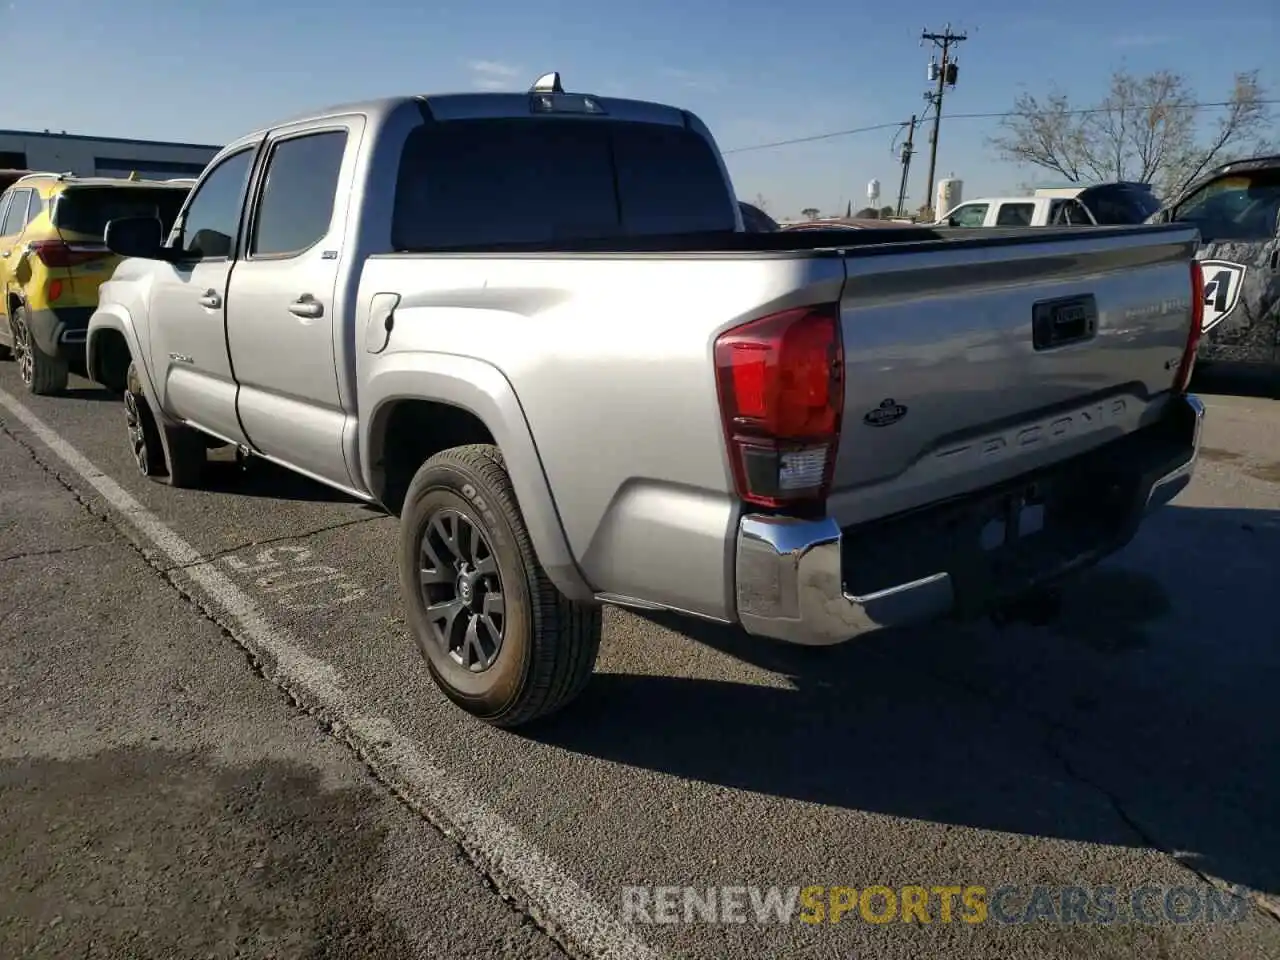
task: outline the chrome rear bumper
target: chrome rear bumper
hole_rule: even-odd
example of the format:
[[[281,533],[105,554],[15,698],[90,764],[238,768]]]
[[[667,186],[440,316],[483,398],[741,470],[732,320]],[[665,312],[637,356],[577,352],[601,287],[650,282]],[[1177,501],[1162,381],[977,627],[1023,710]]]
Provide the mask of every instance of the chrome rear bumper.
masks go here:
[[[952,575],[941,571],[864,595],[849,594],[842,568],[842,530],[832,518],[807,520],[749,513],[740,519],[736,547],[736,603],[739,622],[750,633],[804,645],[834,645],[875,630],[938,619],[954,611],[956,599]],[[1180,439],[1186,437],[1185,456],[1174,468],[1157,475],[1135,506],[1131,529],[1135,529],[1141,514],[1168,503],[1190,483],[1200,446],[1205,406],[1194,394],[1179,398],[1185,408],[1174,413],[1180,418]],[[1068,572],[1080,563],[1070,563],[1045,575]]]

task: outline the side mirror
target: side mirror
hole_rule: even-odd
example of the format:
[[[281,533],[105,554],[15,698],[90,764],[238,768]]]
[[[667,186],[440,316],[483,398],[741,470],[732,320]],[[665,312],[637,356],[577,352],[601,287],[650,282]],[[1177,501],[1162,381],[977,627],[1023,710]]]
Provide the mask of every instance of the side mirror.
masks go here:
[[[110,220],[104,230],[104,242],[111,252],[123,257],[163,260],[170,260],[169,250],[163,246],[164,238],[162,225],[159,219],[147,217],[133,217]]]

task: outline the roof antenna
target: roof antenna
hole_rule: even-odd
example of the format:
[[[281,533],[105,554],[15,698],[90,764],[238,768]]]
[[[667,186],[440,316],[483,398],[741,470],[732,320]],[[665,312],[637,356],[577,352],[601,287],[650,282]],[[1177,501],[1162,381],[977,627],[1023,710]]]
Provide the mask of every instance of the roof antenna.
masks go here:
[[[560,74],[557,72],[550,72],[538,78],[530,89],[529,93],[543,93],[562,94],[565,92],[561,82]]]

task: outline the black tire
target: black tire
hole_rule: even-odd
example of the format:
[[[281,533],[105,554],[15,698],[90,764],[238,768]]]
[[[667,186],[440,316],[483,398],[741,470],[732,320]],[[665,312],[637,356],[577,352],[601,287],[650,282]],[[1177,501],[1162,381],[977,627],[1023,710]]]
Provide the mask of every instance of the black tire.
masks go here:
[[[561,709],[582,692],[596,663],[603,617],[599,606],[572,603],[556,589],[538,562],[525,526],[500,452],[492,445],[470,445],[443,451],[422,464],[409,485],[401,514],[398,567],[407,621],[435,682],[450,700],[469,713],[498,727],[514,728]],[[464,562],[461,567],[446,557],[443,534],[452,528]],[[473,636],[464,627],[474,627],[474,644],[451,651],[445,644]],[[486,615],[496,592],[501,601],[501,623]],[[438,581],[424,587],[423,570],[440,569]],[[467,524],[479,537],[468,542],[462,531]],[[439,625],[443,618],[452,629],[448,641]],[[482,646],[491,659],[486,667],[478,655]]]
[[[140,472],[154,480],[179,488],[197,488],[202,481],[207,460],[207,450],[203,434],[189,427],[163,424],[155,416],[142,389],[140,376],[135,363],[130,362],[125,379],[125,411],[131,451]],[[145,449],[139,450],[140,440]]]
[[[142,389],[138,373],[134,364],[130,363],[126,374],[123,401],[131,452],[139,472],[150,478],[163,479],[167,474],[163,446],[156,422]]]
[[[65,391],[68,383],[69,371],[67,358],[45,353],[31,335],[25,306],[19,305],[12,312],[10,322],[14,345],[14,354],[19,366],[20,377],[29,392],[34,395],[43,396],[57,395]]]

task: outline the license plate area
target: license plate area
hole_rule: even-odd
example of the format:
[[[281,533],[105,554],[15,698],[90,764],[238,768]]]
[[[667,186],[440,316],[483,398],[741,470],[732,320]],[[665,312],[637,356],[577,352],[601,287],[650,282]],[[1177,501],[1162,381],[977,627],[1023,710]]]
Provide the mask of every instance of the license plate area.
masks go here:
[[[1032,328],[1034,349],[1040,351],[1087,341],[1097,336],[1098,314],[1095,298],[1092,294],[1037,302],[1033,306]]]
[[[1109,457],[1088,456],[989,490],[881,521],[844,530],[842,562],[847,593],[865,594],[941,572],[950,574],[957,599],[956,613],[967,613],[1002,595],[1013,594],[1092,553],[1105,549],[1122,532],[1134,501],[1133,475],[1117,474]]]

